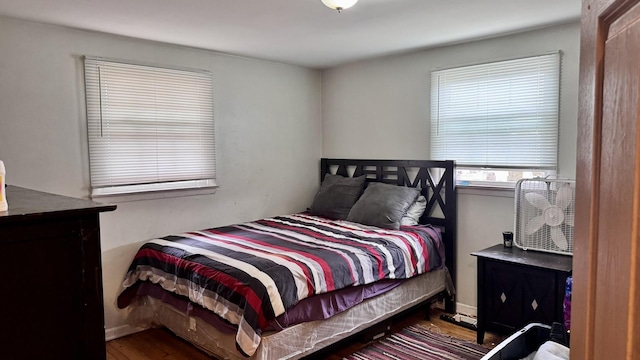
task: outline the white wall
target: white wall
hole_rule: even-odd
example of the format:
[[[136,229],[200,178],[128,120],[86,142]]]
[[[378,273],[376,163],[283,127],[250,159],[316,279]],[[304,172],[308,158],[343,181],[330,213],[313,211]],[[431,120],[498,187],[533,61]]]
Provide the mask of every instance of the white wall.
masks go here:
[[[441,67],[455,66],[537,54],[562,49],[563,66],[561,84],[559,167],[560,176],[575,178],[575,167],[577,128],[577,98],[580,29],[578,23],[566,25],[497,38],[364,61],[325,70],[322,76],[323,157],[401,159],[429,159],[429,108],[430,70]],[[473,307],[476,303],[476,261],[469,253],[501,242],[501,232],[513,228],[513,197],[502,197],[472,194],[460,190],[458,198],[458,259],[457,272],[458,302]]]
[[[87,197],[89,193],[89,175],[85,118],[82,55],[100,56],[195,68],[207,69],[213,72],[219,189],[216,194],[119,203],[116,212],[101,214],[106,329],[122,326],[124,313],[116,309],[115,302],[124,274],[136,250],[145,239],[177,232],[211,227],[304,210],[310,203],[318,185],[319,160],[321,153],[321,72],[300,67],[221,54],[171,45],[0,18],[0,158],[5,162],[9,184],[78,197]]]
[[[120,203],[116,211],[101,215],[106,326],[113,329],[124,323],[124,313],[115,309],[115,301],[123,275],[135,251],[145,239],[177,232],[215,226],[302,210],[309,204],[318,184],[318,160],[320,156],[356,158],[428,159],[429,71],[434,68],[563,50],[563,62],[559,163],[561,176],[573,177],[575,173],[579,31],[578,23],[493,39],[359,62],[319,72],[299,67],[159,43],[0,18],[0,157],[7,167],[9,184],[78,197],[88,197],[89,177],[81,55],[93,55],[212,70],[214,77],[214,86],[219,182],[221,186],[215,195],[181,197]],[[458,302],[472,306],[476,303],[475,260],[469,253],[500,242],[500,231],[512,228],[513,198],[469,194],[461,191],[458,200]]]

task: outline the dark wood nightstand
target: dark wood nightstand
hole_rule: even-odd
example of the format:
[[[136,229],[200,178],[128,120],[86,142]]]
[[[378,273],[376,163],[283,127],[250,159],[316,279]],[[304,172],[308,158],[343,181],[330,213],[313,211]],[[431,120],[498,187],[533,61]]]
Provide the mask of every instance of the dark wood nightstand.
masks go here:
[[[477,323],[477,343],[483,343],[485,331],[489,330],[499,333],[511,333],[532,322],[539,322],[547,324],[563,321],[563,303],[566,278],[571,274],[573,257],[530,250],[525,251],[515,247],[507,248],[500,244],[471,254],[478,258],[477,269],[478,304]]]

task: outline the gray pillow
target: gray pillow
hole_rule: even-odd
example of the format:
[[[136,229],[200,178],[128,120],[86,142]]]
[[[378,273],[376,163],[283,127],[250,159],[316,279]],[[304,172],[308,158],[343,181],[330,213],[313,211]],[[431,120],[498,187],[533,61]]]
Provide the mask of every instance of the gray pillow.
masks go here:
[[[416,200],[420,194],[418,189],[381,183],[370,183],[364,193],[352,208],[346,220],[368,225],[391,229],[399,229],[401,219],[406,213],[408,209]]]
[[[352,207],[356,202],[361,194],[365,181],[365,176],[350,178],[337,175],[327,174],[314,198],[313,203],[310,209],[311,214],[325,217],[336,220],[342,220],[346,219]]]

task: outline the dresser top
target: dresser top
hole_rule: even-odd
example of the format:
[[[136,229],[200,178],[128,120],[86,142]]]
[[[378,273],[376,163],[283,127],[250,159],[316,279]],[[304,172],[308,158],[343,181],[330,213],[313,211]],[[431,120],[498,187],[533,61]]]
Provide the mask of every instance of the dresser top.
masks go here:
[[[510,248],[505,247],[501,244],[493,246],[470,254],[482,258],[486,258],[510,263],[514,263],[549,269],[566,272],[571,272],[572,268],[572,256],[544,252],[532,250],[523,250],[514,246]]]
[[[87,200],[52,194],[14,186],[8,186],[6,189],[7,200],[9,207],[8,211],[0,212],[0,223],[27,219],[39,217],[53,217],[63,215],[102,212],[115,210],[116,205],[107,205]]]

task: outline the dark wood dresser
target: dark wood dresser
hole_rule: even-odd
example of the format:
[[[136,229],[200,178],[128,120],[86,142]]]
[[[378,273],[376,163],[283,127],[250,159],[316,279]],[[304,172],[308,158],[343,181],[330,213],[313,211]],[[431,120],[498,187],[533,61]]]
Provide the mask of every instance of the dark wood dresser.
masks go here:
[[[2,280],[2,294],[0,298],[0,325],[2,329],[0,359],[106,359],[103,304],[99,212],[115,210],[116,205],[105,205],[86,200],[72,198],[11,186],[7,189],[8,212],[0,212],[0,276]]]
[[[531,250],[524,251],[516,247],[506,248],[501,244],[470,254],[478,258],[477,273],[478,308],[477,313],[477,343],[483,343],[485,330],[501,333],[512,333],[530,323],[538,322],[550,325],[554,322],[563,322],[563,303],[565,291],[565,283],[572,270],[572,257]]]

